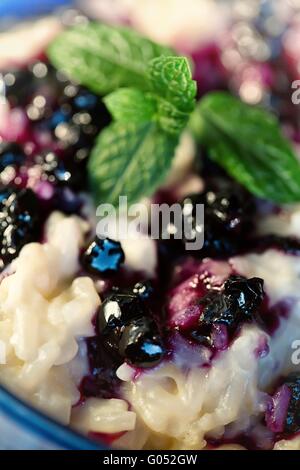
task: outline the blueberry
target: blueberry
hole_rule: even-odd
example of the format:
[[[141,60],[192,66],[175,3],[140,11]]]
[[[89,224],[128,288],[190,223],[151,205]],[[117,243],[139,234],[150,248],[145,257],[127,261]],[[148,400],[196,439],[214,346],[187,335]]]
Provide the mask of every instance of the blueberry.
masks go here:
[[[252,199],[245,190],[234,184],[223,183],[218,182],[210,185],[203,194],[196,194],[186,197],[181,203],[183,207],[191,206],[191,223],[193,231],[197,232],[200,228],[196,219],[196,204],[204,204],[204,245],[202,249],[192,253],[196,256],[205,257],[215,257],[222,258],[230,256],[240,251],[243,239],[247,236],[251,228],[254,205]],[[183,242],[191,241],[184,239]]]
[[[221,292],[217,291],[208,293],[205,297],[201,299],[200,303],[204,305],[203,311],[199,319],[200,326],[207,325],[211,325],[214,323],[220,323],[225,324],[228,328],[232,330],[242,323],[249,321],[253,321],[257,319],[258,311],[262,303],[264,297],[263,284],[263,280],[259,278],[254,278],[248,279],[238,276],[231,276],[225,283],[224,288]]]
[[[60,106],[57,111],[62,121],[56,124],[67,123],[62,134],[58,128],[54,129],[55,136],[68,146],[72,146],[73,150],[77,151],[90,148],[95,138],[103,127],[109,124],[110,120],[110,116],[105,106],[100,97],[87,90],[82,87],[77,87],[73,85],[69,85],[65,87],[65,92],[60,101]]]
[[[200,302],[200,303],[204,305],[204,309],[199,319],[200,325],[211,325],[214,323],[222,323],[229,327],[233,327],[237,323],[238,319],[238,313],[235,304],[222,293],[215,292],[207,294]]]
[[[18,144],[9,142],[0,143],[0,173],[8,166],[19,167],[25,163],[26,157],[22,148]]]
[[[2,267],[13,260],[18,254],[23,246],[27,243],[35,241],[39,238],[40,229],[39,205],[36,195],[29,189],[21,189],[23,190],[14,189],[10,194],[6,194],[3,200],[0,215],[0,231],[1,239],[0,248]]]
[[[107,351],[104,347],[102,337],[96,336],[86,340],[88,357],[90,369],[90,374],[83,379],[80,388],[81,393],[86,397],[110,398],[117,397],[120,381],[116,375],[116,371],[123,361],[121,357],[117,354],[113,354],[111,350]]]
[[[108,238],[104,239],[100,239],[96,237],[95,239],[83,254],[82,257],[82,263],[85,269],[93,274],[100,275],[110,275],[115,273],[119,270],[120,264],[124,262],[125,257],[120,242],[115,241]]]
[[[163,343],[158,331],[157,325],[152,317],[151,312],[140,296],[128,291],[126,292],[115,292],[105,299],[100,308],[97,319],[97,328],[99,336],[99,341],[102,341],[105,349],[115,356],[126,360],[130,363],[142,367],[148,367],[156,365],[161,359],[164,353]]]
[[[142,282],[139,282],[135,284],[132,290],[134,294],[138,295],[141,299],[145,300],[149,300],[152,296],[154,291],[151,281],[146,281]]]
[[[291,396],[285,421],[284,432],[288,435],[298,433],[300,430],[300,373],[292,373],[286,378],[284,382],[290,390]]]
[[[133,318],[144,316],[148,314],[148,309],[138,296],[132,293],[124,292],[118,292],[110,295],[105,299],[101,306],[98,316],[98,329],[101,333],[106,329],[112,329],[116,327],[122,329],[124,325],[128,325]]]
[[[38,206],[38,201],[36,196],[34,192],[30,189],[20,189],[22,190],[17,190],[12,193],[5,204],[8,214],[16,220],[26,219],[30,216],[31,220],[35,220],[37,216]]]
[[[67,186],[73,189],[79,189],[84,186],[85,180],[81,170],[79,166],[74,161],[57,156],[54,152],[49,151],[45,151],[35,156],[35,166],[40,167],[42,175],[42,179],[47,180],[52,183],[56,185],[63,186]]]
[[[263,300],[264,296],[264,292],[263,287],[264,283],[262,279],[256,277],[249,279],[239,276],[231,276],[226,282],[224,286],[224,292],[226,296],[231,302],[236,304],[238,308],[243,314],[245,318],[251,319],[253,314],[258,310]]]
[[[142,317],[132,321],[127,327],[126,325],[119,344],[119,351],[121,356],[125,358],[126,361],[133,365],[145,368],[157,365],[162,359],[165,353],[163,343],[156,326],[152,319],[146,317]]]

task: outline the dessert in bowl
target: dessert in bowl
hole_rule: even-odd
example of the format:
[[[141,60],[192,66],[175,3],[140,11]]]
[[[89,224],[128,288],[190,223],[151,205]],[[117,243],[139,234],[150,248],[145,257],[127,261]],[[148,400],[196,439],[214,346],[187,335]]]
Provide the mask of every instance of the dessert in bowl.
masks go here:
[[[231,77],[221,60],[217,45],[193,53],[194,64],[171,47],[158,44],[124,26],[110,26],[81,17],[80,24],[64,30],[58,20],[51,19],[5,36],[7,42],[28,38],[27,51],[13,58],[3,54],[1,68],[3,91],[0,126],[1,143],[0,150],[1,187],[0,194],[1,268],[0,299],[0,380],[7,388],[56,420],[92,438],[116,447],[136,449],[263,449],[300,448],[300,390],[299,229],[300,171],[297,156],[298,109],[289,109],[287,99],[276,90],[276,64],[265,63],[263,76],[272,96],[278,96],[279,123],[270,111],[241,102],[230,88]],[[96,209],[100,204],[118,206],[119,196],[126,196],[130,205],[142,201],[144,206],[179,204],[193,231],[178,238],[179,227],[173,219],[156,238],[140,230],[128,237],[119,237],[111,218],[104,236],[99,228]],[[203,246],[195,250],[186,249],[195,234],[203,232]],[[282,58],[286,59],[288,76],[293,77],[293,60],[283,47]],[[215,78],[201,76],[201,65],[210,63]],[[204,207],[204,226],[198,227],[197,206]],[[42,36],[46,39],[29,47],[29,36]],[[121,212],[120,221],[128,218]]]

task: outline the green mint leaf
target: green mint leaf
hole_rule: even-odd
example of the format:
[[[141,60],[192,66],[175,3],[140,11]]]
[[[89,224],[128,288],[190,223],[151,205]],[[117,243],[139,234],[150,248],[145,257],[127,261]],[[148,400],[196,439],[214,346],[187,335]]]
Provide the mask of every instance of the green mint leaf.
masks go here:
[[[183,57],[172,57],[158,57],[152,60],[149,65],[149,76],[153,91],[159,96],[172,104],[179,111],[186,113],[190,113],[195,108],[195,100],[197,89],[196,82],[192,80],[192,76],[190,66],[187,58]]]
[[[179,134],[186,126],[190,116],[191,111],[195,108],[196,82],[192,80],[192,76],[188,60],[184,57],[163,57],[152,59],[149,65],[149,80],[152,87],[152,92],[156,99],[157,103],[157,119],[162,129],[166,132],[172,134]]]
[[[150,62],[149,69],[149,85],[151,91],[147,93],[136,89],[126,88],[120,89],[108,95],[104,100],[109,110],[116,121],[129,122],[140,122],[153,121],[158,123],[164,132],[175,135],[179,134],[187,124],[191,112],[195,106],[196,85],[192,78],[191,73],[187,59],[183,57],[160,57]]]
[[[190,122],[191,129],[199,140],[207,146],[210,157],[226,170],[229,174],[243,185],[251,192],[257,196],[279,203],[289,203],[300,201],[300,165],[290,143],[281,133],[277,119],[269,113],[260,108],[248,105],[224,92],[215,92],[205,96],[199,104]]]
[[[156,100],[149,94],[143,92],[137,89],[125,88],[121,88],[108,95],[103,100],[112,116],[117,121],[128,123],[128,122],[135,123],[148,122],[154,119],[154,116],[157,110]]]
[[[133,86],[143,89],[148,89],[147,74],[147,69],[149,61],[158,56],[175,54],[171,49],[157,44],[141,36],[133,30],[122,27],[115,27],[94,22],[90,22],[67,30],[59,35],[48,48],[48,56],[55,67],[67,74],[70,78],[87,87],[96,93],[104,95],[120,87]]]
[[[120,194],[128,197],[128,204],[138,201],[143,197],[153,194],[163,181],[169,169],[179,139],[162,132],[155,122],[129,123],[116,122],[102,131],[92,152],[88,166],[90,182],[96,204],[106,202],[117,206]]]

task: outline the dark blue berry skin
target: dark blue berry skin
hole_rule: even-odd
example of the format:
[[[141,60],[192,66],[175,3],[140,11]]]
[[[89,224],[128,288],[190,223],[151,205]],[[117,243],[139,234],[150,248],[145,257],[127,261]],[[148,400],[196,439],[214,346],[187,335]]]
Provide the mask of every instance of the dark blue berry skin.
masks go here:
[[[82,174],[82,170],[78,164],[74,160],[60,157],[59,157],[53,152],[45,151],[35,156],[35,164],[41,167],[42,173],[42,179],[47,180],[57,186],[66,186],[74,190],[80,190],[84,185],[84,179]]]
[[[264,296],[264,292],[263,288],[264,282],[262,279],[256,277],[249,279],[247,279],[241,276],[230,276],[226,282],[224,286],[224,293],[227,299],[231,301],[231,303],[236,305],[241,312],[244,318],[251,320],[253,316],[257,311],[262,303]]]
[[[203,299],[199,302],[205,305],[204,309],[199,319],[200,326],[207,325],[212,326],[213,323],[223,323],[228,327],[232,328],[237,325],[238,319],[238,313],[236,309],[236,305],[234,304],[221,293],[217,292],[207,294]]]
[[[83,254],[82,257],[82,263],[85,269],[89,272],[96,275],[105,276],[109,276],[116,273],[119,269],[122,262],[123,263],[125,259],[124,254],[120,242],[115,241],[108,238],[104,239],[95,238],[95,239]]]
[[[239,324],[256,320],[257,313],[263,301],[264,296],[263,285],[263,280],[259,278],[254,278],[248,279],[238,276],[231,276],[226,282],[222,292],[211,292],[200,301],[204,305],[204,309],[199,319],[200,326],[207,325],[211,325],[214,323],[220,323],[225,324],[231,330],[237,327]]]
[[[300,431],[300,373],[293,373],[286,378],[284,382],[287,385],[291,392],[291,396],[288,408],[287,416],[286,417],[284,429],[284,433],[289,435],[297,433]]]
[[[18,167],[22,166],[25,162],[26,158],[22,148],[18,144],[9,142],[0,143],[0,172],[6,169],[5,168],[9,166]]]
[[[127,362],[133,365],[144,368],[156,366],[162,359],[165,353],[165,351],[162,340],[157,330],[157,328],[153,320],[147,317],[142,317],[132,321],[129,325],[125,327],[124,331],[120,340],[119,347],[119,352],[121,356],[125,358]]]
[[[71,86],[75,90],[70,96],[63,94],[59,101],[59,107],[50,120],[48,125],[51,129],[66,147],[71,149],[73,154],[78,161],[82,161],[87,156],[96,136],[97,136],[101,129],[108,125],[111,119],[106,107],[100,97],[87,90],[82,87]],[[57,133],[55,129],[61,123],[67,124],[67,131],[63,137],[58,137]],[[68,85],[65,89],[68,90]]]
[[[16,257],[24,245],[31,242],[39,240],[41,225],[41,220],[39,212],[39,205],[38,200],[34,193],[29,189],[14,189],[8,194],[6,193],[2,201],[0,215],[0,233],[1,239],[0,250],[1,266],[2,268]]]
[[[125,360],[131,364],[140,367],[152,367],[158,363],[162,358],[165,352],[162,340],[156,324],[148,307],[139,295],[127,291],[127,292],[115,292],[105,299],[100,308],[97,320],[97,328],[99,336],[99,341],[102,341],[106,350],[110,351],[114,355]]]
[[[121,383],[116,374],[116,370],[122,363],[122,359],[118,354],[114,354],[111,349],[108,351],[104,346],[102,338],[98,336],[86,339],[86,341],[90,370],[90,374],[83,379],[80,385],[80,392],[85,397],[112,398],[118,396],[118,390]]]
[[[101,305],[98,317],[98,331],[103,332],[108,326],[109,330],[111,327],[116,325],[121,327],[124,325],[128,325],[133,319],[147,315],[149,313],[148,309],[138,296],[132,293],[124,292],[116,292],[107,297]]]
[[[195,217],[197,204],[204,204],[204,245],[201,250],[191,252],[192,255],[202,258],[207,257],[225,258],[233,255],[239,252],[243,248],[244,239],[248,237],[252,224],[252,217],[254,209],[254,205],[251,196],[244,190],[235,184],[217,180],[217,183],[210,183],[205,192],[200,194],[196,194],[186,197],[181,203],[183,207],[187,204],[191,204],[193,208],[191,216],[193,229],[197,230],[196,218]]]

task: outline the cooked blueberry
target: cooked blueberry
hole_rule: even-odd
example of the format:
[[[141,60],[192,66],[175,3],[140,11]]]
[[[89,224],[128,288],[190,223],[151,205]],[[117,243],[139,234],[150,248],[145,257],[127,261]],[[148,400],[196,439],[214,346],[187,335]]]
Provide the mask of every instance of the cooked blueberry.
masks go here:
[[[56,126],[52,127],[55,135],[65,146],[70,147],[78,154],[78,160],[82,160],[82,154],[85,149],[87,154],[93,143],[94,139],[102,128],[109,124],[110,120],[110,116],[105,106],[100,97],[83,88],[72,85],[65,86],[65,91],[60,101],[60,106],[56,112]]]
[[[263,280],[259,278],[254,278],[248,279],[238,276],[231,276],[225,283],[223,291],[210,292],[199,302],[205,306],[199,320],[200,325],[211,325],[214,323],[220,323],[225,324],[230,329],[235,328],[238,324],[250,321],[256,320],[258,311],[264,297],[263,284]]]
[[[111,398],[116,396],[116,393],[119,386],[120,382],[116,375],[116,370],[122,362],[122,358],[120,358],[119,354],[114,354],[111,350],[107,351],[104,347],[102,337],[97,336],[86,339],[88,357],[90,369],[90,374],[83,379],[80,386],[80,390],[84,396],[88,397]]]
[[[9,142],[0,143],[0,172],[2,172],[5,168],[9,166],[20,167],[25,162],[26,158],[22,148],[18,144]]]
[[[157,330],[155,323],[149,317],[142,317],[132,321],[127,327],[126,325],[119,344],[119,349],[120,355],[126,359],[131,364],[145,368],[148,367],[152,367],[158,364],[164,356],[165,351],[162,340]]]
[[[140,282],[135,284],[133,288],[133,293],[139,296],[141,299],[146,300],[150,299],[153,294],[153,287],[151,282],[149,281],[143,281],[145,282]]]
[[[38,205],[38,201],[36,195],[32,190],[28,189],[20,189],[22,190],[17,190],[12,193],[5,204],[7,210],[9,215],[15,219],[22,220],[27,220],[30,215],[31,220],[35,220],[37,216]]]
[[[214,292],[206,295],[200,302],[205,306],[203,311],[199,319],[200,325],[211,325],[214,323],[222,323],[229,327],[234,327],[237,323],[239,319],[239,312],[237,309],[236,303],[227,298],[223,293],[218,292]]]
[[[108,238],[104,239],[100,239],[96,237],[94,240],[83,254],[82,257],[82,263],[85,269],[90,272],[97,275],[110,275],[116,273],[119,269],[120,265],[124,262],[125,257],[120,242],[115,241]]]
[[[249,279],[239,276],[231,276],[226,282],[224,286],[224,292],[227,298],[236,303],[238,307],[243,313],[247,318],[251,319],[252,315],[257,311],[263,301],[264,295],[263,287],[264,283],[262,279],[256,277]]]
[[[189,236],[202,229],[196,216],[196,207],[199,203],[204,205],[204,245],[202,249],[192,254],[202,257],[208,256],[219,257],[229,256],[237,253],[240,249],[244,236],[247,236],[251,225],[251,219],[253,211],[253,203],[251,197],[241,188],[233,184],[229,185],[226,183],[215,186],[208,187],[204,193],[192,195],[185,198],[182,202],[182,207],[189,207],[192,232]]]
[[[132,293],[122,292],[118,292],[112,294],[103,301],[98,316],[98,328],[101,333],[107,328],[111,329],[117,327],[129,324],[129,322],[135,318],[147,315],[148,313],[148,309],[138,296]]]
[[[293,373],[287,377],[284,383],[289,389],[291,393],[291,395],[288,407],[286,419],[285,418],[284,432],[290,435],[300,432],[300,373]]]
[[[67,185],[73,189],[78,189],[84,186],[85,181],[85,177],[82,173],[81,169],[75,161],[71,159],[67,159],[57,156],[54,152],[48,151],[44,151],[37,155],[36,155],[34,160],[35,166],[40,167],[42,179],[47,180],[53,184],[63,186]]]
[[[39,236],[40,228],[39,207],[37,198],[31,190],[27,189],[19,190],[15,189],[3,199],[0,215],[0,225],[1,243],[0,247],[2,266],[12,261],[13,258],[17,256],[22,247],[27,243],[37,240]]]

